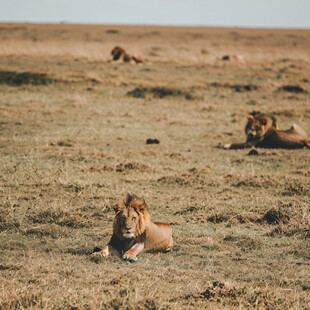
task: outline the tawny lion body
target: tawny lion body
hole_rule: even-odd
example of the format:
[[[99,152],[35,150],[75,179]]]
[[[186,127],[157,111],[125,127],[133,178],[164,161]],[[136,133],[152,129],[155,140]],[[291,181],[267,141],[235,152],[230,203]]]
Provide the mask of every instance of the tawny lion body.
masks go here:
[[[131,55],[126,52],[125,49],[122,48],[118,46],[115,46],[111,52],[113,59],[112,61],[116,61],[121,60],[124,62],[129,63],[135,63],[139,64],[140,63],[144,63],[143,59],[139,56],[135,55]]]
[[[295,124],[288,130],[278,130],[277,125],[277,121],[273,116],[265,114],[258,112],[253,112],[249,114],[247,124],[245,128],[245,132],[247,137],[246,142],[229,144],[224,145],[224,149],[239,149],[255,147],[264,148],[273,148],[296,149],[304,148],[305,147],[310,148],[310,145],[308,141],[308,137],[305,131]]]
[[[113,225],[113,234],[107,246],[106,246],[100,251],[92,253],[95,255],[99,255],[106,257],[111,254],[121,256],[124,260],[133,261],[137,261],[137,255],[146,251],[170,251],[173,245],[172,232],[170,225],[164,223],[152,222],[150,218],[150,214],[144,200],[140,200],[137,196],[128,194],[125,199],[125,200],[115,205],[114,210],[116,213]]]

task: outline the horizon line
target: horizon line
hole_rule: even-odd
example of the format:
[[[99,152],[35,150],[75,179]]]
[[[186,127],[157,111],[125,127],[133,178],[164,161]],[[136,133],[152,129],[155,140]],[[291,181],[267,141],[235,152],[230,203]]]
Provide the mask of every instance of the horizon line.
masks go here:
[[[153,23],[155,24],[139,23],[101,23],[93,22],[95,23],[87,22],[81,22],[59,21],[10,21],[0,20],[0,25],[5,23],[10,24],[42,24],[51,25],[62,24],[67,25],[65,24],[72,25],[85,25],[96,26],[94,25],[101,26],[136,26],[144,27],[142,26],[153,27],[198,27],[221,28],[231,28],[254,29],[267,29],[288,30],[310,30],[310,28],[298,27],[299,26],[294,27],[284,26],[261,26],[239,25],[224,25],[190,24],[159,24]]]

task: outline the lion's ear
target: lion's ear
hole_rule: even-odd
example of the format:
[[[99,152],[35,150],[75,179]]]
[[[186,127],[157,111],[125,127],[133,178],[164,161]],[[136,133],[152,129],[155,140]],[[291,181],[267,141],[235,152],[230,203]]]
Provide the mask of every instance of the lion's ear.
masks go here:
[[[115,212],[116,213],[120,211],[122,209],[120,205],[118,203],[114,205],[113,208]]]
[[[145,202],[143,200],[143,203],[138,205],[137,210],[143,214],[144,212],[148,210],[148,209]]]
[[[249,121],[254,119],[253,115],[248,115],[247,120]]]

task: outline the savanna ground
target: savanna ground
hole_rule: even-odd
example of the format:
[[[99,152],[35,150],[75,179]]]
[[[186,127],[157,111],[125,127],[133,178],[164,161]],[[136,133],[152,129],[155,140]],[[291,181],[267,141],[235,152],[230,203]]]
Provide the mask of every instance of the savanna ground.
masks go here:
[[[0,220],[0,309],[196,309],[245,308],[292,309],[310,308],[310,213],[309,209],[310,179],[310,150],[258,150],[258,156],[248,156],[249,150],[225,151],[217,145],[243,141],[246,115],[253,110],[272,113],[277,117],[280,129],[287,129],[295,122],[310,134],[310,30],[187,28],[66,25],[1,24],[0,31],[0,193],[1,197]],[[175,247],[171,253],[142,254],[136,263],[127,263],[117,258],[95,259],[90,256],[95,246],[104,246],[110,239],[114,214],[111,206],[129,191],[147,200],[153,219],[170,223],[173,228]],[[143,65],[109,63],[111,49],[118,44],[132,53],[141,55],[147,62]],[[157,138],[161,144],[146,145],[147,138]],[[229,54],[230,60],[219,59]]]

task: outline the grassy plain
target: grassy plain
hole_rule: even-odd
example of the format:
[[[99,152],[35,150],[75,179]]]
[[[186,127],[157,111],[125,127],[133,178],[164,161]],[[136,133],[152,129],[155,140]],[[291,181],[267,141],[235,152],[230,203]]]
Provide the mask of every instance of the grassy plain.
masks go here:
[[[248,150],[228,151],[216,147],[219,143],[242,142],[247,114],[253,110],[272,113],[277,117],[280,129],[287,129],[295,122],[310,134],[310,30],[241,29],[237,28],[141,27],[78,25],[0,24],[0,236],[0,309],[219,309],[223,308],[292,309],[310,309],[310,150],[259,150],[259,156],[248,156]],[[93,259],[89,255],[95,246],[104,246],[110,238],[114,214],[111,205],[130,191],[147,200],[153,219],[170,223],[173,227],[175,246],[171,253],[142,254],[136,263],[126,263],[117,258]],[[109,63],[110,51],[116,44],[145,58],[145,65]],[[146,145],[147,138],[160,139],[159,145]],[[288,85],[301,87],[292,92],[280,89]],[[220,60],[223,55],[230,55],[230,60]],[[127,93],[135,90],[135,97]]]

